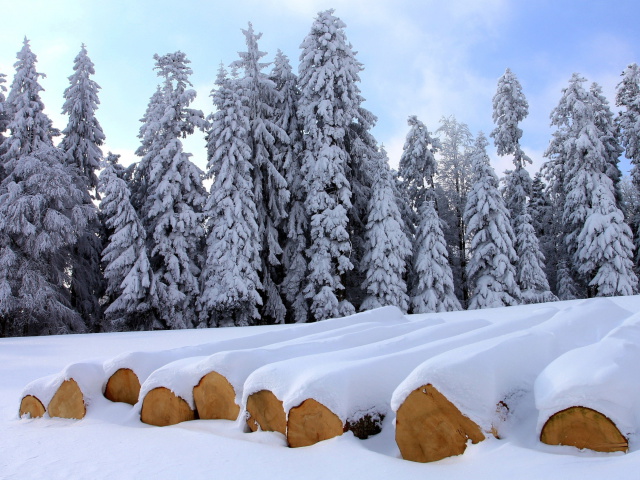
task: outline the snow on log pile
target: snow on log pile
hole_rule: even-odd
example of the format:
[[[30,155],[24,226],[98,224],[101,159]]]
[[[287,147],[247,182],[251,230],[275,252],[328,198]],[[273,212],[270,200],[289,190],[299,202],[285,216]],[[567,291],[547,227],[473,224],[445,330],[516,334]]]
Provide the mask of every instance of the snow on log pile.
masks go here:
[[[256,421],[262,430],[280,430],[260,414],[261,410],[267,412],[269,418],[279,419],[278,425],[282,426],[282,418],[286,418],[286,434],[289,445],[294,447],[305,446],[339,435],[349,430],[361,438],[380,432],[381,421],[390,409],[390,401],[393,391],[412,369],[427,358],[468,343],[531,327],[550,318],[558,309],[550,305],[523,309],[530,313],[522,318],[493,322],[482,319],[488,312],[477,312],[474,318],[456,320],[423,329],[389,340],[330,354],[321,354],[269,364],[255,371],[247,380],[244,387],[243,402],[252,420]]]
[[[194,357],[168,364],[152,373],[142,386],[140,396],[142,402],[141,417],[143,422],[154,425],[163,426],[193,419],[195,414],[201,419],[221,419],[236,420],[240,411],[243,384],[249,374],[263,365],[280,360],[305,356],[320,352],[331,352],[379,341],[430,325],[443,322],[439,318],[413,322],[409,322],[399,309],[390,306],[357,315],[371,320],[339,328],[335,328],[317,334],[304,336],[290,341],[273,344],[260,348],[224,351],[207,357]],[[176,414],[179,409],[183,414]]]
[[[542,442],[553,445],[567,445],[604,452],[627,451],[629,438],[637,435],[640,430],[640,314],[635,314],[597,343],[567,352],[548,365],[535,382],[535,403],[539,411],[538,430]]]
[[[35,380],[27,385],[23,391],[19,411],[20,415],[29,415],[34,418],[46,415],[78,419],[85,417],[87,409],[97,397],[106,396],[109,400],[134,404],[138,401],[141,385],[153,371],[171,362],[190,357],[211,355],[219,351],[256,348],[321,332],[329,332],[338,328],[374,321],[408,321],[396,307],[385,307],[373,311],[311,324],[287,326],[270,331],[216,342],[167,350],[146,352],[140,351],[125,353],[105,362],[90,361],[68,365],[59,373]],[[55,399],[52,411],[48,406]]]
[[[535,379],[549,363],[567,351],[598,342],[610,331],[619,326],[632,313],[607,299],[594,299],[572,305],[562,310],[548,320],[535,326],[457,348],[431,358],[420,365],[400,384],[393,395],[392,406],[396,413],[396,441],[404,459],[423,462],[433,461],[465,452],[468,440],[476,443],[483,440],[488,433],[499,437],[501,423],[517,412],[519,405],[531,403]]]

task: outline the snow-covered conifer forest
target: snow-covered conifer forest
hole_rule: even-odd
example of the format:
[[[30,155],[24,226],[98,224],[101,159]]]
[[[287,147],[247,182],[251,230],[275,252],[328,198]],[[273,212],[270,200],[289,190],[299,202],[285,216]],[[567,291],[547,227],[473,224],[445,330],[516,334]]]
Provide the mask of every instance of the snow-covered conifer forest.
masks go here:
[[[634,62],[622,71],[614,98],[605,98],[602,88],[576,72],[558,95],[557,105],[549,114],[553,131],[540,172],[529,172],[531,161],[520,142],[529,105],[516,73],[507,68],[496,84],[492,116],[495,129],[489,133],[471,132],[461,119],[445,115],[438,125],[425,125],[416,115],[408,115],[407,135],[397,172],[391,168],[387,152],[371,131],[378,118],[364,106],[360,75],[364,68],[349,40],[347,28],[331,9],[318,13],[302,43],[298,62],[277,51],[273,57],[259,49],[261,36],[250,23],[244,31],[246,46],[231,65],[220,65],[208,112],[193,108],[192,63],[182,51],[154,55],[157,90],[139,93],[150,100],[141,120],[136,161],[102,150],[107,135],[99,123],[100,90],[88,47],[83,44],[74,60],[69,58],[69,83],[62,95],[67,126],[59,131],[45,113],[37,58],[26,38],[17,56],[13,78],[0,72],[0,337],[69,333],[217,327],[312,322],[393,304],[408,314],[473,309],[637,293],[640,256],[640,68]],[[206,134],[206,169],[199,169],[183,140],[198,131]],[[495,172],[486,151],[492,141],[498,154],[514,162],[511,171]],[[630,160],[632,171],[626,177],[617,165],[623,156]]]

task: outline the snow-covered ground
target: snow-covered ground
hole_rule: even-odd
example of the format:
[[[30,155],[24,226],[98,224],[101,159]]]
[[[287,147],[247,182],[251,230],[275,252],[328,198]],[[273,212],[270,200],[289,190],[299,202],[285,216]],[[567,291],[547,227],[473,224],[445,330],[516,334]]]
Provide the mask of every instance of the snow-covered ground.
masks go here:
[[[245,337],[257,333],[279,331],[280,326],[0,339],[0,479],[136,478],[264,478],[295,479],[354,478],[539,479],[638,478],[640,469],[640,446],[635,435],[639,420],[632,408],[638,409],[640,391],[631,381],[638,376],[636,334],[640,296],[438,314],[410,316],[408,320],[433,325],[435,332],[443,329],[437,326],[463,320],[480,322],[477,329],[490,328],[502,333],[487,341],[474,332],[465,333],[475,347],[466,349],[459,340],[435,340],[458,350],[424,349],[425,354],[439,352],[407,377],[406,388],[396,391],[397,399],[434,373],[446,391],[446,375],[460,374],[450,391],[465,392],[464,383],[487,374],[487,385],[501,386],[510,383],[516,367],[526,371],[527,381],[516,386],[531,402],[521,401],[518,412],[500,429],[501,439],[490,438],[467,449],[465,454],[425,465],[403,460],[395,443],[393,412],[385,418],[381,434],[360,441],[350,433],[305,448],[289,449],[282,434],[270,432],[245,433],[242,423],[220,420],[198,420],[167,427],[153,427],[139,422],[139,408],[111,402],[99,396],[92,397],[85,418],[79,421],[54,418],[20,419],[17,412],[24,387],[38,378],[60,373],[68,364],[82,362],[99,366],[120,354],[136,351],[157,351]],[[567,447],[551,447],[538,442],[539,415],[533,404],[534,388],[539,388],[539,402],[547,408],[555,397],[561,406],[569,389],[587,393],[595,403],[600,394],[609,407],[608,416],[624,418],[630,445],[629,453],[604,454]],[[495,325],[511,322],[521,325],[515,334]],[[509,355],[531,358],[531,362],[509,362]],[[465,364],[474,366],[473,375],[464,377]],[[626,412],[615,412],[617,404],[628,407]],[[464,405],[464,393],[458,393],[460,404]],[[360,347],[359,351],[374,350],[378,347]],[[303,337],[305,326],[295,327]],[[395,354],[390,359],[412,358]],[[564,371],[573,378],[561,379]],[[613,384],[618,395],[610,395]]]

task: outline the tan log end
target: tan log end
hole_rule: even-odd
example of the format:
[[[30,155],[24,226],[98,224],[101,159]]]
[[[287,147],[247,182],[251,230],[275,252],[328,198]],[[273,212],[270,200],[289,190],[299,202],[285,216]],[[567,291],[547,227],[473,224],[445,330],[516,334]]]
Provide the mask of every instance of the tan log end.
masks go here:
[[[287,426],[287,440],[290,447],[300,447],[309,446],[321,441],[326,440],[341,435],[345,430],[342,421],[332,411],[322,404],[313,399],[307,399],[298,406],[293,408],[289,411]]]
[[[74,379],[70,379],[63,382],[54,395],[48,406],[48,412],[51,417],[58,417],[72,419],[80,419],[84,418],[86,411],[83,394],[78,385]]]
[[[34,418],[43,417],[46,410],[44,406],[40,400],[36,397],[31,395],[26,395],[21,402],[19,411],[20,417],[27,415],[30,418]]]
[[[429,383],[413,391],[407,398],[397,411],[396,424],[396,441],[404,459],[419,462],[429,462],[464,453],[469,439],[474,444],[486,439],[478,425],[462,414],[456,406]]]
[[[233,387],[225,377],[214,371],[213,371],[202,377],[197,386],[193,387],[193,394],[197,412],[200,419],[219,419],[236,420],[240,411],[240,407],[235,402],[235,391]]]
[[[163,387],[158,387],[147,393],[143,400],[141,414],[141,421],[148,424],[158,426],[164,426],[173,425],[185,421],[196,420],[195,412],[184,399],[180,398],[167,388]]]
[[[116,371],[109,379],[107,383],[104,395],[106,398],[114,402],[121,402],[133,405],[137,403],[140,391],[141,385],[137,376],[130,368],[121,368]]]
[[[601,452],[627,452],[629,443],[616,426],[608,417],[593,409],[578,406],[569,408],[556,413],[547,420],[541,432],[540,440],[544,443],[551,445],[564,445],[573,446],[581,449],[585,448]]]
[[[247,424],[252,431],[257,431],[259,427],[262,431],[275,431],[286,435],[286,414],[282,403],[270,390],[261,390],[250,395],[247,400],[246,409],[249,415],[247,419]]]

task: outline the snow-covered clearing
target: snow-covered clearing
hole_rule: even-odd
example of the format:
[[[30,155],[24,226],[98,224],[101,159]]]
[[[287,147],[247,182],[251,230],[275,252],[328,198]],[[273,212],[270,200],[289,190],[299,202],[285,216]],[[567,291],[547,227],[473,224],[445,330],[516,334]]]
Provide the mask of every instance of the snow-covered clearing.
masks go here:
[[[473,344],[466,350],[463,342],[450,342],[457,348],[435,356],[431,361],[442,391],[446,390],[446,374],[459,377],[450,383],[464,404],[464,388],[454,387],[472,371],[480,380],[468,385],[483,385],[482,377],[486,375],[487,385],[506,385],[514,375],[507,356],[512,347],[517,355],[532,362],[521,362],[527,373],[528,400],[518,403],[518,410],[500,431],[500,441],[490,436],[483,442],[469,446],[463,455],[428,464],[403,460],[395,443],[393,409],[384,421],[382,433],[360,441],[351,432],[306,448],[288,448],[282,434],[270,432],[245,433],[244,421],[198,420],[167,427],[153,427],[140,422],[137,409],[127,404],[110,402],[98,395],[91,398],[86,417],[80,421],[55,418],[19,419],[17,410],[26,385],[39,378],[60,373],[70,363],[101,366],[117,355],[138,351],[157,351],[217,342],[282,329],[278,326],[0,339],[0,479],[48,478],[121,478],[295,478],[299,479],[358,478],[536,479],[637,478],[640,465],[640,450],[636,437],[640,424],[634,411],[615,411],[640,403],[638,388],[630,382],[638,377],[637,363],[623,360],[637,360],[637,330],[640,296],[409,316],[409,320],[433,325],[454,323],[461,320],[478,321],[480,330],[483,323],[498,324],[519,323],[521,333]],[[629,434],[629,453],[604,454],[567,447],[548,446],[538,442],[540,416],[533,403],[534,388],[543,407],[549,408],[553,397],[561,407],[572,403],[571,391],[590,397],[595,407],[599,396],[606,402],[610,418],[624,418],[625,435]],[[405,388],[396,392],[398,398],[428,377],[428,361],[409,375]],[[539,348],[546,335],[559,336],[551,351]],[[467,401],[484,398],[477,386]],[[241,348],[241,340],[233,343],[235,349]],[[507,339],[532,338],[531,342]],[[532,380],[542,370],[537,383]],[[305,374],[298,370],[298,381]],[[469,335],[476,343],[479,336]],[[563,380],[563,372],[572,377]]]

